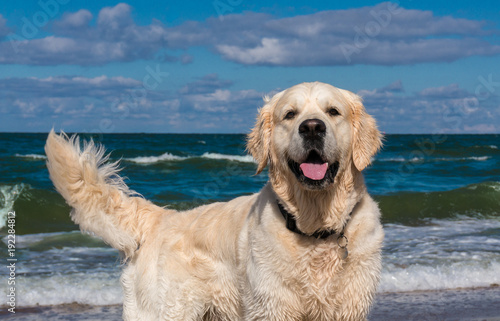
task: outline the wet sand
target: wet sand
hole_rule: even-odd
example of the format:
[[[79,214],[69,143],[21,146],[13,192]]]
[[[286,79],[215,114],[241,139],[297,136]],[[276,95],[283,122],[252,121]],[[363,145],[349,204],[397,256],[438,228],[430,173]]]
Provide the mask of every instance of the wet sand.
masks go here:
[[[384,293],[377,296],[375,304],[370,315],[369,320],[374,321],[380,321],[399,320],[404,321],[415,320],[424,321],[453,320],[469,320],[480,321],[478,320],[500,321],[500,287],[491,287],[487,288],[461,289],[438,291],[424,291],[401,293]]]
[[[386,293],[378,294],[369,318],[372,321],[416,321],[459,320],[457,321],[472,320],[477,321],[481,320],[500,321],[500,287],[466,289],[460,289],[440,291],[424,291],[400,293]],[[27,321],[49,320],[54,321],[64,320],[75,321],[79,320],[92,321],[99,321],[103,320],[116,321],[122,320],[122,306],[91,306],[75,304],[48,306],[18,309],[16,314],[12,315],[4,309],[0,312],[0,319],[9,319]]]

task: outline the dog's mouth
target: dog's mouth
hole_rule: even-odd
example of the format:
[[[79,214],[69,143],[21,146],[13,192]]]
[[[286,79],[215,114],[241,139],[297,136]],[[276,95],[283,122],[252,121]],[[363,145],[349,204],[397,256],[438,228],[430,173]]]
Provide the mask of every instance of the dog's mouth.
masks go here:
[[[333,183],[339,167],[339,163],[337,161],[330,164],[315,150],[311,150],[305,160],[299,163],[291,159],[288,160],[288,165],[299,181],[299,182],[312,189],[320,189],[325,187],[331,183]]]

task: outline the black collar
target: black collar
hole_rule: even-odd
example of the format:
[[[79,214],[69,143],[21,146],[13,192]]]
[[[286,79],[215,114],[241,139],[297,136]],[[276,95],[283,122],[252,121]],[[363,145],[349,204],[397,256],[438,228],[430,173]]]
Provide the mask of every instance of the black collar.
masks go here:
[[[332,235],[338,234],[343,236],[345,225],[343,229],[339,234],[336,230],[329,230],[317,231],[310,235],[303,232],[298,229],[295,217],[291,214],[281,205],[279,201],[276,202],[280,211],[286,222],[287,229],[291,231],[300,235],[313,237],[319,239],[325,239]],[[351,216],[352,212],[348,215]]]

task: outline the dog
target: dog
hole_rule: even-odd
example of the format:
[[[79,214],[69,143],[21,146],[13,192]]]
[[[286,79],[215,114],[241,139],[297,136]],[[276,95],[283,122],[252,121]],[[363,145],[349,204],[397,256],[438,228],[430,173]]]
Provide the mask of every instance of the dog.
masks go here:
[[[382,242],[384,237],[378,206],[367,193],[362,173],[382,144],[382,137],[373,118],[367,114],[360,97],[353,93],[324,83],[315,82],[299,84],[276,94],[271,98],[265,97],[256,122],[247,139],[247,149],[256,161],[258,174],[268,166],[269,182],[256,194],[238,197],[226,203],[219,202],[180,212],[155,205],[129,189],[118,174],[118,163],[109,163],[103,148],[87,141],[82,149],[77,136],[57,135],[53,130],[49,133],[45,148],[50,176],[57,190],[72,208],[71,217],[83,230],[93,233],[123,253],[126,263],[121,279],[124,295],[123,318],[129,320],[363,320],[367,317],[380,279]]]

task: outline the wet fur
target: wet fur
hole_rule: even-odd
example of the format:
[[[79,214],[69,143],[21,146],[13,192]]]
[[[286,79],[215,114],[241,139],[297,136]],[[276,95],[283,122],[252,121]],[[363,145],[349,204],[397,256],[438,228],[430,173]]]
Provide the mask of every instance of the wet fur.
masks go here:
[[[127,264],[121,279],[124,292],[124,320],[364,320],[368,314],[379,279],[381,262],[380,252],[383,235],[378,207],[367,193],[361,173],[381,144],[380,135],[372,117],[366,114],[360,98],[354,94],[322,83],[303,83],[266,99],[254,128],[248,137],[248,149],[258,163],[258,172],[269,166],[270,182],[257,194],[240,197],[225,203],[215,203],[182,212],[161,208],[130,191],[118,175],[117,164],[108,164],[103,150],[90,142],[81,148],[78,138],[50,133],[46,143],[47,164],[53,184],[73,209],[71,217],[84,230],[94,233],[124,254]],[[290,106],[290,102],[299,105],[301,117],[320,117],[328,122],[332,158],[336,158],[341,164],[334,183],[321,191],[312,191],[298,184],[287,166],[285,153],[293,154],[298,147],[284,148],[294,144],[296,123],[283,123],[282,110]],[[296,217],[298,226],[304,233],[324,228],[341,228],[347,223],[345,233],[349,240],[349,255],[346,261],[340,259],[335,237],[319,240],[289,232],[276,205],[277,197],[281,200],[288,211]],[[329,118],[322,113],[321,96],[342,109],[342,118]]]

